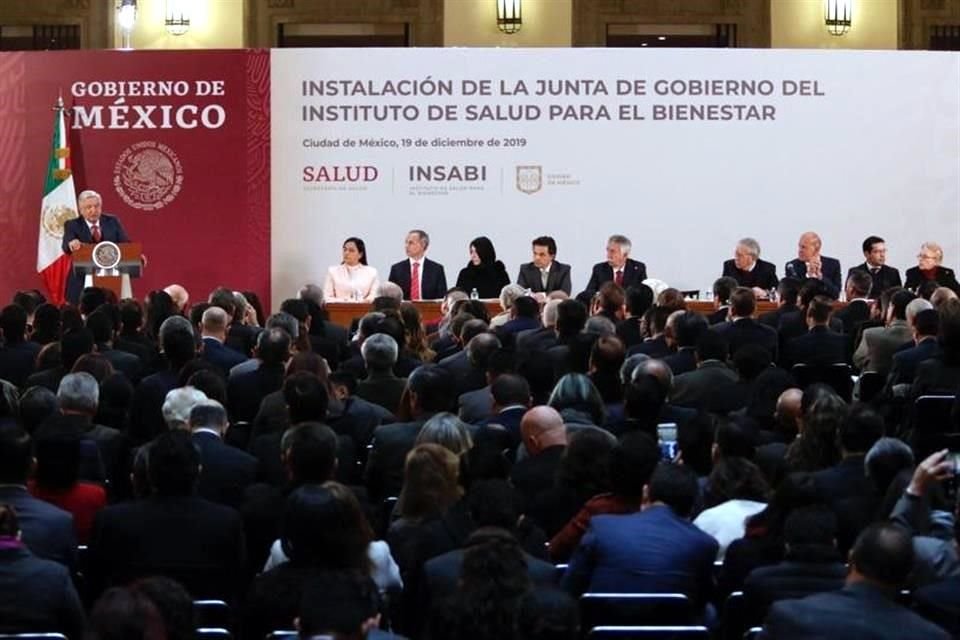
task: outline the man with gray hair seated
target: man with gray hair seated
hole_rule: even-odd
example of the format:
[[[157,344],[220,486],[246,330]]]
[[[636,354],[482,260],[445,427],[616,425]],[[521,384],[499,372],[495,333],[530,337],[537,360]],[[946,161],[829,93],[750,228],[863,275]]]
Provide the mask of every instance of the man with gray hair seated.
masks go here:
[[[376,294],[375,297],[386,297],[391,298],[399,302],[403,302],[403,289],[398,285],[389,281],[385,281],[380,283],[376,290]]]
[[[116,429],[94,423],[99,404],[99,385],[93,376],[85,372],[69,373],[61,380],[57,393],[60,415],[55,415],[41,425],[40,430],[52,429],[79,434],[82,440],[91,441],[96,444],[96,452],[86,453],[81,446],[81,477],[88,479],[101,479],[104,473],[111,483],[111,491],[116,492],[118,488],[117,482],[125,483],[125,468],[128,446],[126,437]],[[98,452],[102,470],[97,462],[90,459],[95,457]]]
[[[541,310],[541,316],[542,328],[518,332],[516,341],[517,351],[521,353],[532,353],[538,351],[543,351],[557,345],[556,323],[558,314],[557,310],[563,299],[551,298],[546,301]]]
[[[162,406],[163,419],[169,430],[181,429],[188,430],[190,413],[195,406],[202,402],[207,401],[207,396],[201,391],[191,386],[187,386],[174,389],[168,392]]]
[[[490,319],[490,329],[495,328],[508,322],[511,318],[511,309],[515,300],[520,297],[525,295],[526,292],[524,288],[516,284],[508,284],[502,288],[499,297],[500,304],[502,312]]]
[[[257,459],[251,455],[227,444],[223,440],[229,425],[226,409],[219,403],[213,400],[203,400],[195,405],[189,413],[189,422],[193,442],[199,451],[201,468],[197,488],[199,495],[206,499],[239,509],[246,488],[256,480]]]
[[[757,298],[767,298],[769,291],[777,288],[779,282],[774,264],[760,259],[760,245],[755,239],[747,237],[740,240],[735,247],[734,258],[724,262],[722,277],[730,277],[737,281],[738,286],[752,288]]]
[[[593,266],[591,277],[585,290],[592,296],[607,282],[614,282],[625,289],[632,285],[641,283],[648,277],[644,263],[629,258],[632,247],[631,241],[623,235],[616,234],[609,237],[606,247],[607,260]]]
[[[364,340],[361,351],[367,374],[366,378],[358,382],[356,395],[363,399],[383,407],[393,414],[397,412],[407,379],[397,377],[392,370],[397,361],[399,348],[394,338],[384,333],[377,333]]]

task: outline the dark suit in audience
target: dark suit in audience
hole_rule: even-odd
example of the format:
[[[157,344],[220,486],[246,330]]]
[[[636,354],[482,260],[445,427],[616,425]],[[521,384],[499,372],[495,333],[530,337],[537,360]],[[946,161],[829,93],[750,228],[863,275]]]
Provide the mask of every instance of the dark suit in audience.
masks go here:
[[[912,595],[918,612],[926,618],[936,623],[952,634],[955,638],[960,636],[960,576],[955,576],[939,582],[925,586],[913,591]]]
[[[778,329],[779,339],[779,344],[784,346],[791,340],[804,335],[808,332],[808,326],[806,320],[806,314],[802,309],[797,311],[788,313],[782,315]],[[830,320],[829,327],[832,332],[839,334],[844,332],[842,321],[834,315]]]
[[[736,354],[740,347],[749,344],[759,344],[768,350],[772,358],[776,361],[778,350],[778,339],[776,331],[752,318],[739,318],[735,320],[725,322],[712,326],[711,330],[718,332],[726,341],[731,355]]]
[[[909,395],[913,399],[925,394],[936,394],[955,395],[960,387],[960,364],[955,362],[950,363],[937,359],[930,359],[921,363],[917,367]]]
[[[533,353],[543,351],[557,344],[557,338],[555,330],[551,327],[542,327],[528,331],[518,333],[516,341],[516,348],[519,353]]]
[[[752,288],[756,287],[761,289],[768,290],[776,289],[779,282],[776,273],[776,268],[774,264],[763,260],[758,259],[754,265],[753,270],[745,271],[737,268],[734,260],[730,259],[723,262],[723,277],[731,277],[736,280],[739,286]]]
[[[946,640],[949,636],[941,629],[890,599],[876,588],[865,582],[849,585],[838,591],[818,594],[799,600],[786,600],[773,604],[764,624],[764,638],[782,639],[807,638],[845,638],[860,640]]]
[[[826,365],[846,362],[848,354],[848,341],[846,336],[832,332],[824,325],[818,325],[811,328],[807,334],[793,339],[788,342],[784,351],[782,362],[785,367],[789,367],[795,364],[820,365]]]
[[[5,380],[18,387],[23,387],[27,379],[33,373],[35,360],[41,349],[41,345],[31,342],[20,341],[9,343],[0,349],[0,380]]]
[[[243,354],[225,345],[215,338],[211,337],[203,337],[203,350],[201,354],[202,358],[218,367],[225,377],[229,376],[230,369],[248,359]]]
[[[936,337],[930,336],[921,340],[919,344],[896,352],[893,357],[893,364],[889,374],[888,383],[892,385],[901,384],[912,384],[917,368],[923,362],[930,359],[939,359],[942,355],[942,350]]]
[[[695,347],[680,347],[676,352],[664,357],[663,361],[668,365],[675,376],[695,370],[696,368]]]
[[[34,386],[42,386],[56,393],[62,378],[68,373],[61,364],[57,366],[32,373],[28,377],[22,386],[26,388]]]
[[[144,367],[141,361],[137,356],[122,350],[109,347],[106,343],[99,343],[96,350],[107,359],[111,364],[116,372],[123,373],[134,385],[143,377]]]
[[[493,414],[493,398],[488,384],[488,386],[461,394],[458,398],[458,414],[461,420],[469,424],[484,424]]]
[[[309,336],[312,350],[326,359],[331,369],[337,369],[341,361],[349,358],[349,335],[347,329],[333,323],[315,317],[311,324]]]
[[[82,604],[74,586],[69,570],[59,563],[38,558],[21,545],[0,549],[0,610],[0,633],[56,632],[78,640],[84,638],[84,613]]]
[[[255,481],[257,472],[257,459],[249,454],[224,443],[217,434],[207,431],[198,431],[193,433],[193,442],[199,448],[202,466],[197,489],[199,495],[208,500],[236,508],[240,506],[245,489]]]
[[[392,413],[397,413],[401,397],[406,386],[406,378],[397,378],[390,370],[385,373],[369,373],[366,379],[360,381],[357,386],[356,396],[385,408]]]
[[[819,495],[836,515],[838,524],[837,543],[841,553],[845,553],[852,545],[858,533],[873,520],[880,499],[873,481],[865,475],[864,454],[849,455],[833,467],[814,473],[813,478]]]
[[[656,359],[662,359],[671,353],[670,347],[666,341],[665,337],[661,335],[653,338],[648,338],[630,348],[627,355],[643,354],[647,355],[651,358]]]
[[[754,622],[760,623],[772,603],[783,600],[802,598],[818,593],[841,590],[844,585],[847,570],[838,553],[832,549],[832,559],[816,562],[788,559],[774,565],[758,567],[749,574],[744,583],[744,594]]]
[[[511,479],[517,491],[523,499],[525,505],[531,505],[538,495],[548,490],[554,486],[557,471],[566,449],[565,445],[557,445],[544,449],[535,455],[530,455],[518,461],[511,470]]]
[[[231,376],[228,381],[227,391],[229,413],[232,421],[237,422],[252,422],[256,416],[264,397],[282,388],[284,373],[282,367],[268,367],[263,365],[251,371]]]
[[[392,496],[398,496],[403,483],[403,472],[407,453],[413,448],[416,438],[425,422],[429,419],[430,415],[424,415],[413,421],[381,425],[375,429],[365,472],[365,482],[372,500],[379,501]]]
[[[865,262],[848,270],[847,277],[855,270],[859,270],[867,273],[871,276],[872,284],[868,296],[871,299],[879,299],[881,293],[888,288],[901,286],[901,277],[899,271],[895,268],[885,265],[881,265],[880,267],[872,268]]]
[[[671,396],[671,403],[684,407],[704,408],[710,396],[718,387],[735,383],[738,375],[719,360],[708,360],[701,363],[697,369],[680,375],[674,378],[674,384]]]
[[[8,504],[16,510],[23,541],[32,554],[40,558],[57,562],[71,568],[75,563],[77,542],[71,514],[48,503],[30,496],[25,486],[6,485],[0,487],[0,504]]]
[[[141,380],[135,391],[131,407],[130,426],[130,435],[134,445],[143,444],[167,429],[162,414],[162,406],[169,391],[177,387],[178,379],[178,372],[164,369]]]
[[[871,318],[870,306],[868,302],[862,299],[849,301],[843,308],[839,309],[835,312],[834,317],[839,319],[843,324],[843,329],[844,333],[852,336],[856,334],[859,327],[862,323],[867,321]]]
[[[789,314],[798,312],[799,310],[796,304],[784,303],[773,310],[762,314],[758,316],[758,321],[775,329],[779,328],[783,316]]]
[[[429,559],[423,566],[426,610],[429,610],[429,604],[446,596],[456,591],[460,582],[464,553],[464,549],[457,549]],[[538,589],[555,585],[558,575],[556,567],[552,564],[524,552],[528,576],[533,589]]]

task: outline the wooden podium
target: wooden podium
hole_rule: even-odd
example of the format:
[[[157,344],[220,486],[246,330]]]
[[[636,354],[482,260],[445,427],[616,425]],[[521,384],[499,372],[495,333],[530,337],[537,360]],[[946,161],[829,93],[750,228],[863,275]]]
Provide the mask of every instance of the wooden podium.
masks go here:
[[[77,250],[72,253],[73,273],[84,277],[84,287],[92,286],[112,290],[119,299],[132,297],[132,288],[129,279],[141,277],[142,272],[141,243],[115,243],[106,241],[96,244],[84,244]]]

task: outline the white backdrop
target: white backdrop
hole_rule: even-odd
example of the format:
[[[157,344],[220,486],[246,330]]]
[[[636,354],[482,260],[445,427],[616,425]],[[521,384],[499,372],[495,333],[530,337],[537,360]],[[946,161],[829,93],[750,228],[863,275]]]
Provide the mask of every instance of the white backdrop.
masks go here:
[[[558,260],[572,264],[574,292],[585,287],[592,264],[603,260],[606,236],[621,232],[633,240],[633,257],[646,262],[648,274],[683,289],[708,289],[741,236],[754,236],[782,276],[784,262],[795,257],[798,235],[809,229],[821,233],[824,255],[840,258],[844,270],[863,261],[859,245],[868,234],[887,239],[888,263],[902,270],[915,264],[920,243],[933,238],[943,245],[947,267],[960,263],[960,56],[952,53],[752,50],[454,49],[273,50],[272,55],[272,291],[275,305],[307,281],[322,283],[327,267],[340,262],[341,241],[354,234],[365,239],[370,263],[386,278],[391,263],[404,258],[403,241],[407,229],[421,227],[431,234],[430,256],[445,265],[450,286],[467,260],[467,245],[474,236],[489,235],[512,277],[530,257],[530,239],[551,234],[559,244]],[[772,114],[773,120],[654,120],[657,105],[741,105]],[[659,81],[769,81],[772,95],[658,95]],[[410,166],[485,167],[485,180],[410,180]],[[380,121],[331,120],[324,109],[406,106],[406,114]],[[483,106],[525,108],[523,120],[470,120],[470,112]],[[580,95],[535,95],[538,80],[579,81]],[[369,95],[389,91],[388,81],[398,92],[429,91],[432,81],[451,86],[453,95]],[[610,119],[563,119],[565,107],[605,109]],[[464,95],[464,81],[489,80],[491,96]],[[485,146],[465,148],[430,146],[437,138],[483,141]],[[537,167],[525,188],[537,192],[525,194],[517,186],[517,166]],[[431,120],[429,104],[455,109],[458,119]],[[784,95],[784,82],[802,82],[810,95]],[[618,95],[618,87],[639,85],[646,95]],[[397,146],[360,146],[368,138]],[[524,82],[529,95],[517,95],[516,81]],[[336,147],[317,147],[321,140],[337,143]],[[596,94],[600,80],[608,94]]]

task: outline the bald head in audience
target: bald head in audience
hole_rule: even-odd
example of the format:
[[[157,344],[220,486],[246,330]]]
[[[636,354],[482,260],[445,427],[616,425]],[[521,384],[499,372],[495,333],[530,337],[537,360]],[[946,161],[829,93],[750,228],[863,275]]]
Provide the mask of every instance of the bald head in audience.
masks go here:
[[[524,414],[520,424],[522,438],[527,451],[532,455],[536,455],[545,449],[554,446],[565,446],[567,442],[566,428],[562,418],[556,410],[549,406],[541,405],[531,409]]]
[[[164,291],[169,295],[180,313],[184,313],[187,307],[189,300],[189,293],[182,285],[176,284],[172,284],[164,288]]]
[[[669,395],[672,388],[673,380],[673,374],[671,369],[664,361],[655,359],[649,359],[638,364],[634,370],[632,376],[632,380],[635,381],[645,375],[651,376],[657,380],[665,394]]]
[[[228,326],[231,319],[225,310],[219,307],[214,306],[205,310],[202,316],[201,323],[201,334],[203,338],[213,338],[222,343],[226,340]]]
[[[795,434],[799,431],[798,420],[801,415],[801,410],[803,393],[801,389],[797,388],[789,388],[782,392],[778,398],[776,405],[774,416],[782,432]]]

